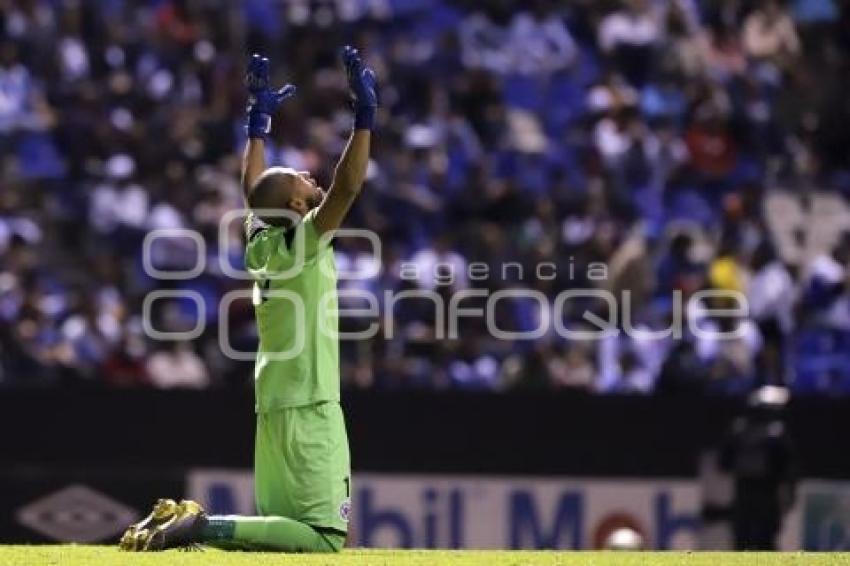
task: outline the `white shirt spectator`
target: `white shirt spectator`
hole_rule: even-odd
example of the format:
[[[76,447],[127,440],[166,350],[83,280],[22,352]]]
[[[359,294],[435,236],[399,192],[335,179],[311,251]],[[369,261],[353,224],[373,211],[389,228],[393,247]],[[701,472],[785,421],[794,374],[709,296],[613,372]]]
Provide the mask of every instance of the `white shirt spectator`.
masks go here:
[[[713,361],[719,358],[725,358],[744,374],[752,371],[755,354],[760,351],[763,345],[762,337],[757,327],[751,319],[742,319],[736,323],[735,332],[722,332],[718,324],[713,320],[702,319],[698,324],[700,331],[696,337],[696,348],[697,354],[703,361]]]
[[[185,228],[186,224],[182,214],[172,205],[164,202],[160,202],[151,208],[150,214],[147,220],[147,228],[154,230],[175,230]]]
[[[818,279],[826,285],[838,285],[845,279],[846,269],[835,258],[828,254],[821,254],[813,259],[806,273],[805,284],[810,284],[813,279]],[[850,330],[850,299],[846,292],[835,299],[820,317],[822,323],[832,328]]]
[[[555,15],[550,15],[544,19],[538,20],[530,14],[522,12],[513,17],[510,31],[512,56],[514,69],[525,74],[531,74],[541,72],[552,72],[568,68],[574,62],[576,55],[576,45],[563,21]]]
[[[593,133],[593,140],[596,147],[606,164],[613,167],[632,149],[634,142],[647,141],[653,137],[651,133],[642,123],[632,123],[624,125],[619,124],[614,119],[604,118],[597,123]],[[644,143],[641,149],[646,153],[648,144]]]
[[[757,10],[749,15],[743,25],[743,41],[746,52],[751,58],[764,59],[785,55],[796,55],[800,49],[800,42],[792,19],[785,13],[781,11],[771,14],[764,10]]]
[[[66,36],[59,41],[58,46],[58,52],[60,65],[63,78],[67,81],[74,81],[85,78],[89,75],[90,66],[88,53],[85,45],[79,37]]]
[[[648,328],[638,326],[636,336],[628,336],[621,332],[619,335],[602,338],[598,343],[597,358],[599,373],[596,385],[597,391],[605,393],[612,392],[650,393],[670,345],[670,338],[647,335]]]
[[[8,68],[0,67],[0,134],[8,134],[23,126],[26,121],[25,117],[29,110],[29,101],[32,95],[32,85],[29,72],[21,65],[14,65]]]
[[[439,283],[450,284],[454,290],[464,289],[468,287],[467,261],[458,253],[450,250],[440,251],[433,249],[423,249],[415,254],[411,259],[415,272],[416,281],[419,288],[427,290],[434,290]]]
[[[499,73],[507,72],[511,62],[511,57],[505,48],[508,43],[508,35],[505,29],[495,24],[485,15],[481,13],[475,13],[468,17],[461,23],[459,33],[461,48],[461,59],[464,65],[469,68],[483,68]]]
[[[601,113],[625,106],[634,106],[638,104],[639,96],[637,91],[620,77],[618,77],[613,80],[593,86],[588,92],[585,101],[588,108],[594,113]]]
[[[210,380],[206,367],[198,355],[190,348],[180,344],[172,351],[162,351],[156,352],[148,359],[146,367],[149,378],[153,385],[159,388],[188,388],[201,389],[209,386]]]
[[[363,299],[360,292],[372,291],[379,275],[382,270],[381,257],[376,257],[374,253],[358,252],[350,252],[342,250],[335,250],[335,257],[339,279],[339,290],[344,291],[353,291],[350,297],[340,296],[340,304],[360,304]]]
[[[785,332],[791,329],[792,319],[792,309],[796,294],[793,280],[784,265],[778,261],[773,261],[754,274],[749,283],[747,293],[750,316],[757,321],[773,318],[777,319]]]
[[[147,192],[142,186],[133,184],[125,187],[118,187],[108,184],[96,186],[90,198],[90,222],[99,232],[108,233],[114,230],[117,226],[122,225],[137,228],[143,228],[148,219],[149,199]]]
[[[649,47],[660,40],[660,27],[650,11],[645,11],[621,11],[610,14],[603,19],[600,25],[598,35],[598,42],[602,51],[611,53],[620,45],[639,47]]]
[[[26,242],[30,244],[38,244],[42,239],[42,231],[38,224],[29,218],[19,217],[0,217],[0,253],[6,251],[12,237],[16,236],[21,238]]]
[[[810,281],[816,278],[820,279],[829,284],[835,284],[841,281],[844,277],[845,272],[843,266],[830,255],[826,254],[822,254],[815,257],[811,262],[806,273],[805,281]]]

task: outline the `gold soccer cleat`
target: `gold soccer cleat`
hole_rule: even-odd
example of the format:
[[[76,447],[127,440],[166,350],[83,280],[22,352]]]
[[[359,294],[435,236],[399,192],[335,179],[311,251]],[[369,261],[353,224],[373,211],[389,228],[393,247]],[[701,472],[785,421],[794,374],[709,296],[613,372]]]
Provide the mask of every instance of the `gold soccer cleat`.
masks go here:
[[[145,539],[144,550],[149,551],[155,551],[173,548],[190,549],[200,549],[201,534],[208,521],[207,513],[196,501],[184,500],[179,503],[177,513],[171,518],[165,522],[156,526]]]
[[[166,523],[174,518],[180,510],[180,505],[172,499],[159,499],[148,516],[128,528],[120,539],[119,548],[126,551],[139,551],[144,550],[144,546],[150,535],[156,527]]]
[[[196,502],[189,500],[185,500],[168,508],[172,510],[169,514],[164,513],[156,520],[149,524],[140,523],[130,527],[122,539],[120,545],[122,549],[133,551],[158,551],[173,548],[180,548],[189,549],[198,548],[201,532],[207,523],[207,516],[203,508]]]

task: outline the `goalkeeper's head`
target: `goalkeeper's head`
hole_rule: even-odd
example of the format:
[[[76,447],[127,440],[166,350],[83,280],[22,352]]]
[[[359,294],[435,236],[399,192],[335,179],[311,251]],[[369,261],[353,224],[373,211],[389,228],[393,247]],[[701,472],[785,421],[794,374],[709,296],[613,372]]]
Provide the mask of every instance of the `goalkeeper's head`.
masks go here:
[[[278,167],[271,167],[264,171],[256,181],[248,198],[248,203],[252,210],[256,211],[261,219],[271,225],[287,227],[292,224],[293,213],[300,218],[312,209],[320,205],[325,196],[325,191],[319,186],[309,172],[299,171],[290,168]]]

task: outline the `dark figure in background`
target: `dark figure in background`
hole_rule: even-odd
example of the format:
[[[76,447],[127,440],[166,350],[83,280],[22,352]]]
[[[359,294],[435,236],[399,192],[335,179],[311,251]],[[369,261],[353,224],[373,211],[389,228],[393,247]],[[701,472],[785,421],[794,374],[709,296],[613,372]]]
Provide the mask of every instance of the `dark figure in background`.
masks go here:
[[[729,437],[721,453],[721,467],[734,477],[735,491],[732,509],[732,523],[736,550],[776,550],[778,534],[781,530],[783,517],[794,501],[795,483],[792,445],[782,418],[789,395],[787,389],[775,386],[764,386],[754,392],[750,398],[747,413],[735,420]]]
[[[763,342],[763,346],[756,356],[756,365],[759,377],[767,384],[780,385],[787,382],[786,369],[788,337],[793,328],[793,308],[795,288],[794,281],[788,269],[778,256],[771,242],[764,241],[755,250],[750,260],[753,276],[748,287],[748,298],[751,318],[757,323]]]

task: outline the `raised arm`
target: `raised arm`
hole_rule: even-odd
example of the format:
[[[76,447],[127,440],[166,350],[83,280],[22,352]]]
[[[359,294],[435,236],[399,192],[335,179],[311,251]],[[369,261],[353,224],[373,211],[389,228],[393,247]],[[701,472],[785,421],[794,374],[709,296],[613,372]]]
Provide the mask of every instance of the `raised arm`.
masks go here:
[[[246,131],[248,138],[243,155],[241,177],[244,197],[247,199],[259,175],[266,169],[265,156],[265,137],[270,133],[272,116],[282,101],[296,93],[296,86],[288,84],[276,91],[272,90],[269,85],[269,59],[254,53],[250,61],[245,79],[245,83],[249,93],[247,112]]]
[[[375,75],[371,69],[365,68],[356,49],[346,46],[343,50],[343,61],[346,68],[354,113],[354,128],[335,170],[334,177],[327,195],[316,213],[315,226],[320,233],[332,231],[340,227],[348,211],[360,192],[366,175],[369,156],[369,149],[377,108],[377,99]]]
[[[244,197],[247,200],[256,181],[260,174],[266,169],[265,158],[265,146],[263,138],[248,138],[243,154],[242,161],[242,169],[241,180]]]

